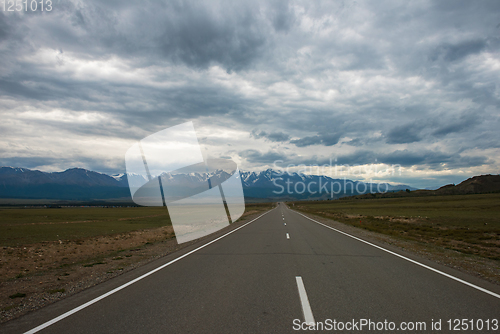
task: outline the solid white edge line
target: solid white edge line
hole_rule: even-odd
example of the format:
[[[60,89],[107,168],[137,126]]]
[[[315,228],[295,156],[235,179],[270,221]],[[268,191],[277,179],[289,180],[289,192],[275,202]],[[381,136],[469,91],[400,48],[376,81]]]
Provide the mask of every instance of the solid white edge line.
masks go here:
[[[310,306],[308,298],[303,281],[301,276],[296,276],[296,280],[303,312],[305,322],[309,325],[314,325],[315,323],[311,307]]]
[[[201,246],[163,265],[152,270],[151,271],[120,286],[73,309],[28,331],[23,334],[30,334],[35,333],[50,326],[51,325],[97,302],[127,287],[174,263],[203,248],[215,242],[240,229],[257,220],[270,212],[275,209],[271,209],[258,217],[231,231]]]
[[[340,233],[357,240],[374,247],[396,256],[427,269],[459,282],[478,290],[500,299],[500,294],[495,293],[486,289],[446,273],[416,261],[399,254],[386,249],[354,236],[319,222],[299,212],[292,210],[294,212],[316,223]]]

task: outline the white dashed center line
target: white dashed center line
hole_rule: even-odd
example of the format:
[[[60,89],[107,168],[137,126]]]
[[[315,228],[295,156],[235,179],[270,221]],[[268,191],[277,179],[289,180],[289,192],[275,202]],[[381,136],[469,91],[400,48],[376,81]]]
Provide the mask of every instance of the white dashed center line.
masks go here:
[[[296,280],[298,288],[300,300],[302,305],[303,315],[304,313],[305,322],[309,324],[315,324],[315,322],[309,302],[305,288],[303,281],[301,276],[296,276]]]

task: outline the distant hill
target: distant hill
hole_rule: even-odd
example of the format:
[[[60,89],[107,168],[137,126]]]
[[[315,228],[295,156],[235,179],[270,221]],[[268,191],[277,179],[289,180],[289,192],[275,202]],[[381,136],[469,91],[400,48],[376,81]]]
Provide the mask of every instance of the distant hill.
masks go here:
[[[475,176],[464,181],[457,185],[450,184],[442,187],[436,190],[435,189],[435,193],[440,195],[457,194],[470,194],[485,193],[500,192],[500,175],[483,175],[479,176]]]
[[[393,192],[381,194],[366,194],[353,196],[356,198],[362,199],[373,198],[383,198],[406,197],[434,196],[447,195],[462,195],[471,194],[494,193],[500,192],[500,175],[493,175],[489,174],[487,175],[475,176],[464,181],[457,185],[451,184],[443,186],[435,190],[421,190],[411,191],[402,190],[397,192]]]
[[[25,168],[5,167],[0,167],[0,198],[27,199],[47,199],[54,200],[87,201],[118,199],[132,203],[128,186],[128,178],[145,178],[141,175],[129,174],[108,175],[79,168],[74,168],[61,172],[49,173]],[[406,185],[376,184],[366,183],[344,179],[335,179],[325,176],[309,175],[294,173],[283,173],[269,169],[261,172],[240,172],[245,198],[252,201],[320,199],[337,198],[348,195],[358,195],[373,191],[377,191],[377,187],[391,192],[403,189],[417,190]],[[223,177],[225,171],[219,170],[209,174],[190,173],[186,174],[166,174],[166,183],[162,185],[181,192],[199,182],[207,182],[208,177],[215,178]],[[331,194],[332,188],[335,193]]]

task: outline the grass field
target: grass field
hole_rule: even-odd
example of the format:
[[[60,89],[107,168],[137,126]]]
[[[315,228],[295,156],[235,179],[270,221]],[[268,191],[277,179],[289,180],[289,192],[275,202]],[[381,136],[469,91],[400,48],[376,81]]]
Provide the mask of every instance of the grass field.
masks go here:
[[[155,228],[171,224],[166,207],[117,207],[113,208],[93,207],[73,207],[69,208],[6,208],[0,209],[0,246],[17,246],[44,241],[71,240],[97,236],[128,232],[140,229]]]
[[[468,254],[473,254],[500,261],[500,194],[491,194],[464,195],[378,199],[354,199],[327,201],[295,202],[292,208],[329,218],[372,231],[405,239],[428,243],[462,252]]]
[[[156,228],[171,224],[167,209],[163,207],[74,207],[52,208],[13,208],[0,208],[0,246],[19,246],[46,241],[69,240],[76,240],[91,237],[129,232],[137,230]],[[246,204],[246,212],[270,208],[272,204]]]

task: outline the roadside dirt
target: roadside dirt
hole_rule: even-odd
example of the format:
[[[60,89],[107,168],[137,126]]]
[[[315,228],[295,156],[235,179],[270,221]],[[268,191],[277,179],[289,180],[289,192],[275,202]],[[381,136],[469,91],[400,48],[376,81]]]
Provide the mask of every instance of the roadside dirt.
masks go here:
[[[39,243],[20,247],[0,247],[0,324],[76,293],[164,256],[181,249],[206,238],[178,245],[175,239],[172,226],[166,226],[156,229],[142,230],[108,236],[103,236],[70,241],[66,240]],[[235,223],[223,230],[233,229],[265,212],[263,211],[248,211]]]

